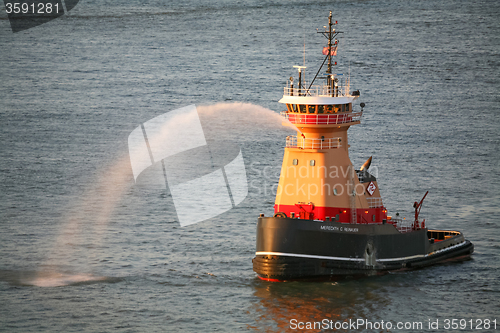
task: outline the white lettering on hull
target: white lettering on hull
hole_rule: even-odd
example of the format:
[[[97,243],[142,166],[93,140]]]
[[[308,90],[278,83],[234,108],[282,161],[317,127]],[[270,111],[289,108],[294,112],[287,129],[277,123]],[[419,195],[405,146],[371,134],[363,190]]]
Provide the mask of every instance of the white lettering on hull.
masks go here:
[[[321,231],[322,230],[331,231],[350,232],[356,233],[360,231],[359,230],[358,228],[344,227],[332,226],[326,225],[322,225],[324,226],[320,226]]]

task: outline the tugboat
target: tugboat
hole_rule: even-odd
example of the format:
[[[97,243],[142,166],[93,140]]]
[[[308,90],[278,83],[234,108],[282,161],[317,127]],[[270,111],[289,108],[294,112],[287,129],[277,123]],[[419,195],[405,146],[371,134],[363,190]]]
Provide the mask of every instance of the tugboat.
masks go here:
[[[356,171],[349,157],[348,130],[350,126],[360,124],[365,104],[360,102],[361,111],[355,111],[352,104],[361,96],[359,91],[350,92],[350,78],[344,79],[343,75],[333,73],[332,57],[337,55],[338,42],[337,37],[340,33],[333,28],[337,23],[332,21],[331,11],[328,25],[322,33],[328,40],[328,45],[323,48],[324,60],[312,82],[308,86],[303,79],[304,66],[295,66],[298,70],[298,83],[291,77],[279,102],[285,104],[288,110],[281,114],[296,127],[297,135],[287,137],[273,217],[266,217],[261,213],[257,225],[256,250],[253,267],[259,278],[268,281],[319,280],[382,274],[396,270],[416,269],[449,260],[465,259],[473,253],[474,245],[459,231],[426,229],[425,222],[418,217],[427,192],[420,201],[414,203],[415,215],[413,220],[389,216],[382,200],[376,178],[369,171],[371,157]],[[327,66],[324,85],[313,85],[326,62]]]

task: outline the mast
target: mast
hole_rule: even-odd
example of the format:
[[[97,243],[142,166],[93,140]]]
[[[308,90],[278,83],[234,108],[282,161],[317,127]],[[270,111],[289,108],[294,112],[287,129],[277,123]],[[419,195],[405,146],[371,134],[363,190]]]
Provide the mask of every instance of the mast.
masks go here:
[[[326,60],[328,59],[327,70],[326,69],[327,79],[327,86],[331,88],[329,88],[331,97],[335,97],[335,74],[332,73],[332,66],[334,66],[338,63],[334,62],[332,64],[332,56],[337,56],[337,49],[338,41],[336,38],[341,32],[337,32],[336,29],[333,29],[333,26],[337,24],[337,21],[333,22],[332,17],[332,13],[330,10],[329,17],[328,26],[324,26],[325,31],[318,31],[318,33],[322,33],[328,40],[328,46],[323,49],[323,53],[326,57],[312,82],[311,81],[311,86],[322,68]]]
[[[332,13],[330,10],[329,14],[328,33],[328,64],[326,73],[329,74],[333,73],[331,71],[332,63],[331,65],[332,49],[332,25],[333,27],[332,20]]]

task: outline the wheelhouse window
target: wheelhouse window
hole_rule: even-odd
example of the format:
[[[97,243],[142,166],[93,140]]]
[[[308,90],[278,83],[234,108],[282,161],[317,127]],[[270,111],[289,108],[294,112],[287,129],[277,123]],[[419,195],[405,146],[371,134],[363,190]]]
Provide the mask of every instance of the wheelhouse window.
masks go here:
[[[290,104],[286,104],[287,106],[288,112],[292,113],[296,113],[321,114],[330,113],[347,112],[351,112],[351,104],[324,105],[304,105]]]

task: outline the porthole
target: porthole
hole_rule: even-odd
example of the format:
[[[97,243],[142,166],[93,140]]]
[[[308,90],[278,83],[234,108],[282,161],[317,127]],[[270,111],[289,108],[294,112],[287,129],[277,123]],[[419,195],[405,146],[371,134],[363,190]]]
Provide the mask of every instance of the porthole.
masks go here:
[[[298,159],[293,159],[293,165],[298,165]]]
[[[315,160],[310,160],[310,166],[315,166]]]

